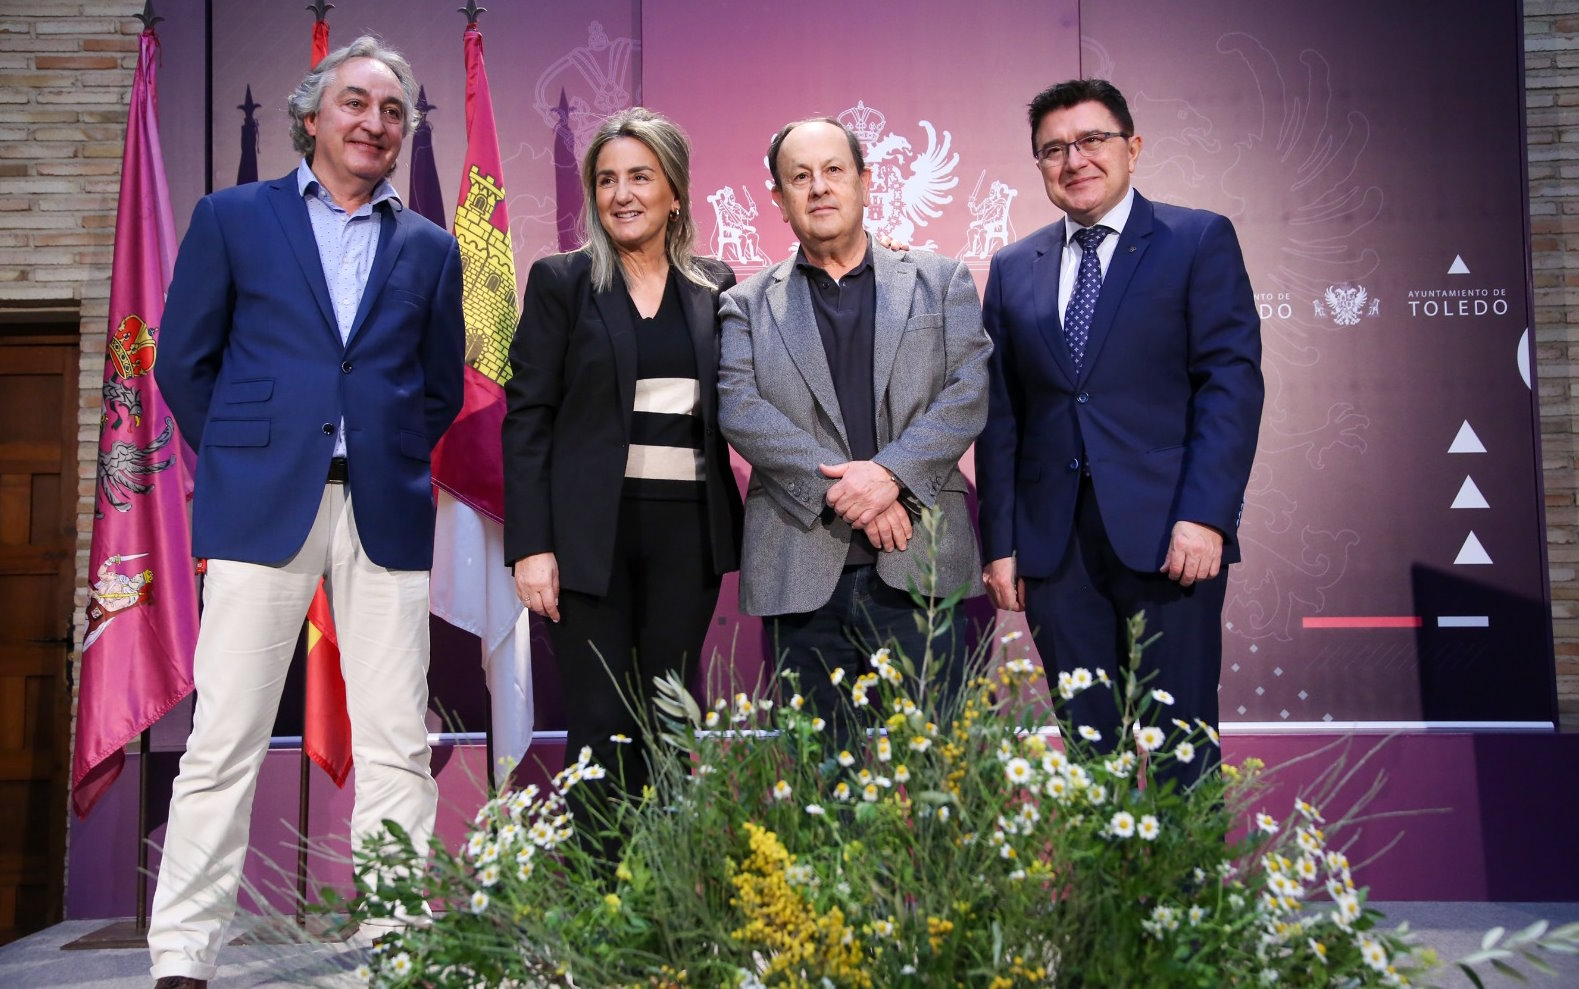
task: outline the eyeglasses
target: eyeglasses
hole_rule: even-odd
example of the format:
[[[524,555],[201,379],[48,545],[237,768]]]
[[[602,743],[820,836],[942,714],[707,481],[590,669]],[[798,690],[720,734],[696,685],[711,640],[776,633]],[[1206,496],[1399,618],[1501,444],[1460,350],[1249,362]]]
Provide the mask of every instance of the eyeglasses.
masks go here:
[[[1130,135],[1120,132],[1107,132],[1099,131],[1090,133],[1070,142],[1050,142],[1034,152],[1033,157],[1042,168],[1052,169],[1062,166],[1067,159],[1067,155],[1078,150],[1082,157],[1089,159],[1099,155],[1106,141],[1115,138],[1127,139]]]

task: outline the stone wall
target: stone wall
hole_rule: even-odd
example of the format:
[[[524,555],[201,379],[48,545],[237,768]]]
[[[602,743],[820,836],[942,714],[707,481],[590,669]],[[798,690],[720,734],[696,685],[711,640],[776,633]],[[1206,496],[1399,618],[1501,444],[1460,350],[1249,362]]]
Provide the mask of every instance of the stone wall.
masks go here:
[[[1536,355],[1539,383],[1546,517],[1560,709],[1567,727],[1579,727],[1579,557],[1579,503],[1576,499],[1579,435],[1575,428],[1579,402],[1579,84],[1579,0],[1525,0],[1525,61]]]

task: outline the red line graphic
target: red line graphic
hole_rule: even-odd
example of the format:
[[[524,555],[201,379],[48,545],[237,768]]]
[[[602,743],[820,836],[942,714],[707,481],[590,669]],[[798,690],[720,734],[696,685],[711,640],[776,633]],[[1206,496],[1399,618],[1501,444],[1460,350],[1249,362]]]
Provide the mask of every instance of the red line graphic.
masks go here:
[[[1423,618],[1419,616],[1310,616],[1302,619],[1302,627],[1313,629],[1364,629],[1387,628],[1418,628],[1423,626]]]

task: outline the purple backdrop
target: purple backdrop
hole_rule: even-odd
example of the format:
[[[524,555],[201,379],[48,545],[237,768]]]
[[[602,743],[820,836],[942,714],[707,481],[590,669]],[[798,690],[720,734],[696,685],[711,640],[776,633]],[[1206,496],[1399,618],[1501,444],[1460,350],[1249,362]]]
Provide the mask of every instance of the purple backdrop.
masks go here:
[[[1551,726],[1555,705],[1531,359],[1519,11],[1465,1],[1295,6],[1221,0],[1186,5],[1146,2],[875,0],[814,23],[790,17],[780,5],[719,0],[593,0],[496,4],[483,18],[519,271],[551,250],[579,206],[558,193],[554,109],[564,97],[578,151],[599,117],[640,100],[676,119],[696,145],[692,192],[702,237],[743,276],[790,252],[792,236],[768,197],[763,157],[769,136],[789,118],[841,113],[863,132],[874,171],[873,225],[967,261],[982,281],[992,251],[1056,218],[1031,160],[1023,106],[1041,86],[1078,75],[1110,77],[1128,94],[1144,146],[1135,184],[1150,197],[1225,212],[1237,225],[1263,316],[1268,402],[1241,533],[1246,560],[1231,571],[1221,697],[1229,733],[1258,734],[1367,727]],[[212,59],[207,76],[202,2],[163,0],[162,129],[179,232],[208,181],[204,151],[212,151],[212,187],[231,185],[240,165],[247,86],[256,103],[258,174],[272,178],[295,166],[282,105],[307,65],[311,17],[298,5],[212,0]],[[439,181],[451,213],[463,149],[462,19],[451,2],[342,0],[330,16],[333,46],[373,29],[409,56],[426,91]],[[1511,766],[1515,749],[1465,738],[1410,741],[1396,751],[1446,762],[1401,789],[1413,806],[1451,806],[1480,829],[1475,766]],[[126,829],[128,772],[114,799],[73,832],[73,876],[121,874],[127,854],[107,838]],[[471,712],[483,709],[475,646],[454,630],[437,630],[434,693]],[[728,581],[710,640],[748,678],[761,667],[760,626],[739,617]],[[1422,872],[1387,895],[1480,895],[1492,887],[1494,824],[1486,818],[1485,871],[1448,890]],[[129,891],[72,883],[72,915],[125,912]],[[557,690],[538,634],[538,728],[561,728]],[[447,791],[466,804],[473,791],[446,770]],[[273,780],[282,806],[293,805],[287,772]],[[1313,743],[1243,740],[1258,751]],[[1570,862],[1557,880],[1572,895],[1577,885]],[[339,796],[313,816],[344,817]],[[395,181],[404,194],[411,173],[408,154]],[[1549,751],[1572,766],[1572,747]]]

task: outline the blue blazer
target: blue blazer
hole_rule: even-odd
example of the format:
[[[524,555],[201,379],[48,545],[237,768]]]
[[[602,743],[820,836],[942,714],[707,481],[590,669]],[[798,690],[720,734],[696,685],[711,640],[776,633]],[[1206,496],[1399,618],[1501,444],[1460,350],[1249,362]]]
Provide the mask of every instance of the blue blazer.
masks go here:
[[[316,516],[333,451],[335,426],[344,417],[351,489],[359,538],[372,562],[391,569],[430,569],[435,525],[430,475],[430,452],[462,406],[465,339],[459,250],[453,237],[413,211],[383,208],[377,253],[348,343],[341,342],[308,213],[293,174],[224,190],[200,199],[178,253],[158,342],[155,377],[185,439],[198,453],[192,513],[194,555],[272,565],[287,560],[302,546]]]
[[[1017,554],[1020,576],[1050,577],[1070,546],[1081,473],[1087,468],[1111,544],[1126,567],[1153,573],[1163,564],[1174,521],[1187,520],[1208,525],[1225,534],[1224,564],[1240,559],[1236,533],[1256,443],[1264,392],[1258,315],[1236,234],[1225,216],[1152,202],[1137,194],[1102,284],[1082,372],[1077,378],[1065,341],[1057,305],[1064,224],[1058,221],[999,251],[990,265],[983,319],[994,344],[988,424],[975,446],[984,562]]]

